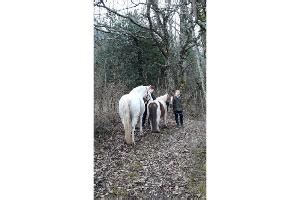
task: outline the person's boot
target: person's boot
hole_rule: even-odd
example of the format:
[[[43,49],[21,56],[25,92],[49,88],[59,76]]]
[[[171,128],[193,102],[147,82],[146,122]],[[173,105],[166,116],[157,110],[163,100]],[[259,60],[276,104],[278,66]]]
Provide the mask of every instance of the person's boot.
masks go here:
[[[178,128],[180,128],[180,125],[178,124],[175,126]]]

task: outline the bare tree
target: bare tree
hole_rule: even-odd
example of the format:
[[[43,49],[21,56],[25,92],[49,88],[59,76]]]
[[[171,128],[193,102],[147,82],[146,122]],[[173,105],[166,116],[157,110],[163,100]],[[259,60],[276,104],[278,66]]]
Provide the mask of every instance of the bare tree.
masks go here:
[[[108,18],[113,20],[111,16],[114,15],[128,20],[133,24],[142,29],[149,32],[153,41],[164,57],[165,61],[163,64],[157,63],[161,68],[161,77],[165,77],[169,67],[176,66],[182,66],[180,75],[182,76],[186,68],[182,64],[187,55],[189,50],[195,46],[200,45],[200,35],[192,34],[192,30],[196,29],[196,26],[200,27],[197,18],[187,18],[191,13],[195,13],[195,7],[189,5],[193,3],[186,0],[182,0],[179,2],[171,4],[171,1],[167,1],[167,5],[159,6],[158,0],[148,0],[144,2],[135,3],[131,0],[132,6],[129,8],[136,8],[139,6],[143,6],[144,13],[140,12],[140,19],[138,19],[129,13],[122,12],[107,6],[104,0],[101,0],[95,3],[95,6],[106,10]],[[108,23],[103,20],[101,23],[95,23],[95,29],[108,33],[123,34],[129,35],[137,39],[141,38],[140,34],[132,33],[124,28],[120,28],[117,30],[112,27]],[[176,42],[176,38],[172,37],[176,31],[180,39],[179,59],[178,59],[177,63],[171,62],[172,59],[170,51],[172,43]],[[179,33],[175,28],[179,25],[180,28]],[[167,27],[173,25],[175,32],[172,32],[172,27]],[[185,9],[180,14],[179,9]],[[180,15],[180,21],[175,17]]]

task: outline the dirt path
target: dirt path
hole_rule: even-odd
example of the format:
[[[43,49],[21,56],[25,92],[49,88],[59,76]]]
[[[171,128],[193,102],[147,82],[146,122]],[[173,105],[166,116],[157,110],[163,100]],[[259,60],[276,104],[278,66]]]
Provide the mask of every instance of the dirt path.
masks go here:
[[[176,128],[174,121],[170,119],[168,128],[163,129],[161,133],[150,133],[149,129],[144,131],[144,135],[140,136],[136,132],[136,143],[135,147],[124,144],[124,135],[121,123],[116,123],[112,129],[103,129],[99,130],[99,137],[95,139],[95,154],[94,185],[95,199],[101,199],[105,197],[158,198],[170,198],[179,197],[205,199],[205,194],[206,186],[205,181],[206,159],[206,144],[205,123],[200,121],[188,120],[185,121],[185,127],[180,129]]]

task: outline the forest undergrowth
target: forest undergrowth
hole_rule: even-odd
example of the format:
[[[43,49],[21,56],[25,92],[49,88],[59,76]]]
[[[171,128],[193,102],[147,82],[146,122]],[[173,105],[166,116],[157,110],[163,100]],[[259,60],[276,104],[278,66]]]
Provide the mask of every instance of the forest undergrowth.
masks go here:
[[[189,198],[206,199],[206,126],[205,122],[193,119],[185,119],[184,128],[177,128],[172,114],[168,118],[168,127],[161,130],[161,133],[151,133],[150,128],[145,128],[143,136],[136,130],[135,137],[136,142],[135,146],[125,144],[122,124],[118,116],[110,114],[102,118],[102,122],[98,124],[95,130],[94,159],[94,193],[95,199],[116,198],[182,198]]]

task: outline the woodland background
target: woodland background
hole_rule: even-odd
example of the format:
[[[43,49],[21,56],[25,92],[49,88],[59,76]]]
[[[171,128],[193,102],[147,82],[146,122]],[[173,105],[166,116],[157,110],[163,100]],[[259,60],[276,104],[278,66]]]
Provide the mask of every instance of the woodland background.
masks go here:
[[[94,68],[95,97],[94,184],[94,193],[95,199],[108,197],[149,198],[176,198],[180,197],[206,199],[206,126],[205,121],[206,107],[206,0],[147,0],[143,1],[129,0],[95,0],[94,5]],[[145,127],[143,135],[136,133],[136,145],[132,147],[124,144],[124,130],[118,112],[118,102],[122,95],[128,93],[137,85],[156,85],[155,96],[160,96],[166,93],[173,93],[175,89],[180,89],[184,108],[184,128],[176,129],[175,121],[171,110],[169,110],[168,127],[157,134],[151,133],[149,128]]]
[[[157,89],[154,94],[158,96],[165,94],[165,92],[172,92],[176,89],[180,89],[184,100],[185,115],[190,117],[204,120],[206,111],[206,0],[147,0],[143,1],[127,0],[96,0],[94,3],[94,52],[95,108],[95,127],[104,122],[103,120],[112,118],[117,114],[118,104],[120,97],[138,85],[155,85]]]

